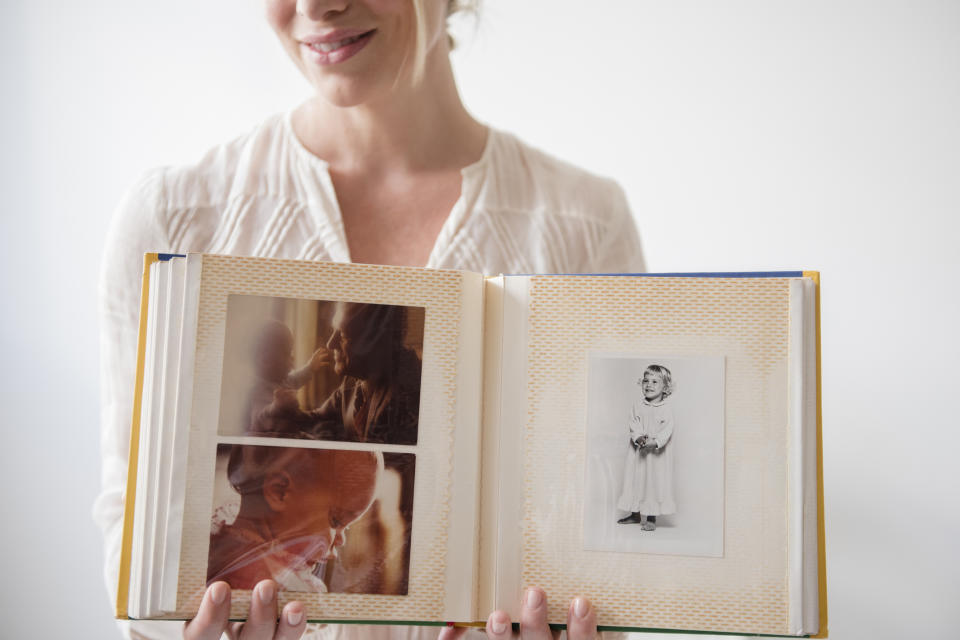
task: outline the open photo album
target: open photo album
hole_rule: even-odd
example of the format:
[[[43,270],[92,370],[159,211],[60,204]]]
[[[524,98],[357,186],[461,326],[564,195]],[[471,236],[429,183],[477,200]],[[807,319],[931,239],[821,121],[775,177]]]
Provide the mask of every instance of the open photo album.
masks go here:
[[[187,619],[195,615],[207,584],[221,580],[233,587],[232,616],[245,616],[254,584],[269,577],[279,584],[281,601],[302,600],[311,621],[475,624],[500,607],[516,618],[523,588],[538,585],[550,595],[548,620],[562,625],[570,598],[583,594],[595,604],[600,627],[825,637],[826,615],[819,383],[819,276],[814,272],[707,274],[527,275],[490,277],[459,271],[225,256],[148,254],[145,259],[137,372],[117,609],[118,618]]]

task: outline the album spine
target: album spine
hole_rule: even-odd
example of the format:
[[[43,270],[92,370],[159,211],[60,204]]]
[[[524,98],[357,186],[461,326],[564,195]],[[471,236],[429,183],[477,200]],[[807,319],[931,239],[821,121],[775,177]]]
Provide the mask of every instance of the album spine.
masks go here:
[[[172,254],[146,253],[144,257],[139,318],[137,356],[132,410],[127,479],[124,502],[122,534],[118,578],[117,598],[115,612],[116,618],[128,618],[129,586],[130,577],[134,511],[136,493],[140,431],[140,421],[145,361],[147,320],[148,316],[150,277],[151,265],[157,262],[168,260]]]

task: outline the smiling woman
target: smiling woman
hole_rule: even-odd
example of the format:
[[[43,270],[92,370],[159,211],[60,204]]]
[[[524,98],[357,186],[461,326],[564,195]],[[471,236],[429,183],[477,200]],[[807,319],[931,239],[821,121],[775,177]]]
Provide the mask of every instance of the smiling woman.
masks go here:
[[[453,75],[445,20],[464,3],[446,0],[266,0],[267,18],[290,57],[315,90],[310,98],[287,113],[271,117],[246,134],[213,149],[193,165],[152,170],[127,194],[116,214],[107,241],[101,281],[104,388],[104,485],[95,510],[107,538],[108,565],[113,573],[122,512],[137,326],[142,256],[145,251],[197,252],[465,269],[486,273],[638,272],[644,268],[639,239],[622,190],[617,184],[568,165],[476,120],[463,105]],[[303,608],[296,602],[288,604],[277,622],[275,583],[256,588],[243,638],[295,638],[304,631]],[[229,586],[214,581],[192,623],[166,632],[191,638],[215,638],[228,628]],[[547,634],[545,595],[532,589],[522,612],[525,629],[534,634]],[[580,598],[570,610],[570,638],[593,638],[595,617],[588,603]],[[492,613],[486,630],[496,639],[510,634],[506,613]],[[390,627],[352,628],[351,632],[386,637],[398,632]],[[348,634],[334,625],[313,634]],[[432,635],[425,629],[402,631],[406,635]]]
[[[340,106],[349,106],[388,95],[402,73],[418,76],[431,47],[425,43],[438,40],[437,34],[443,33],[444,17],[443,8],[438,2],[429,2],[429,8],[421,1],[414,3],[404,0],[367,3],[350,7],[348,2],[271,0],[267,4],[267,17],[285,49],[303,73],[327,99]],[[427,8],[432,15],[426,16]]]

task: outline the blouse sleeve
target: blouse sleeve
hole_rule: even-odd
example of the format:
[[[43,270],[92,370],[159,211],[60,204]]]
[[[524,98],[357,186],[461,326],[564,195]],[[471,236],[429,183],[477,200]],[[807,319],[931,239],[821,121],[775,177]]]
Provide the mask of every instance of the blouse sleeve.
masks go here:
[[[613,183],[610,191],[609,212],[609,223],[606,227],[593,254],[594,264],[584,272],[601,273],[640,273],[646,270],[642,247],[635,219],[630,211],[626,196],[619,184]]]
[[[99,307],[101,350],[101,490],[93,507],[93,517],[103,532],[105,549],[105,578],[109,594],[114,601],[116,595],[128,453],[139,317],[139,305],[144,252],[169,251],[168,236],[163,220],[162,173],[157,171],[145,176],[125,196],[114,215],[106,239],[99,284]]]

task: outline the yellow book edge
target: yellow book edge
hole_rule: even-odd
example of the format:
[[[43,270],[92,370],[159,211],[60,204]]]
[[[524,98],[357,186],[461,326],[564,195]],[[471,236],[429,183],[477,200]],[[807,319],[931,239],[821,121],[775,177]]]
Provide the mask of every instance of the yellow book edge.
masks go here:
[[[816,418],[817,478],[818,484],[817,489],[818,535],[819,629],[818,633],[810,637],[817,638],[828,638],[828,610],[826,565],[823,469],[822,402],[821,349],[821,318],[820,273],[816,271],[804,271],[803,275],[812,279],[816,286],[815,295],[816,368]]]
[[[131,424],[127,481],[124,499],[124,510],[115,618],[128,618],[129,583],[132,547],[134,508],[136,488],[140,429],[140,417],[145,363],[147,312],[149,296],[149,275],[151,265],[159,261],[159,253],[147,253],[144,257],[140,306],[136,372]]]

